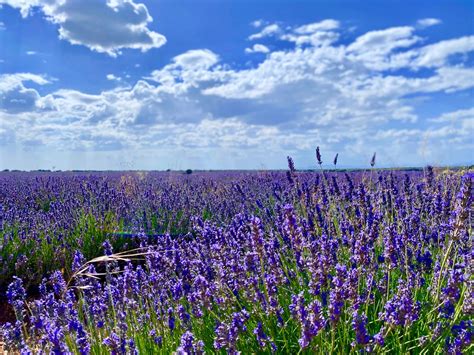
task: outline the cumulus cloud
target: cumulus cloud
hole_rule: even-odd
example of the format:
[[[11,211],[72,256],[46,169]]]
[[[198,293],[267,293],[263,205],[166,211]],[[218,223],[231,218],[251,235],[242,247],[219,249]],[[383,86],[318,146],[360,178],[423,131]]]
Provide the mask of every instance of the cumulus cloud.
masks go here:
[[[334,43],[339,39],[339,34],[335,31],[341,26],[338,21],[332,19],[328,19],[322,21],[308,24],[291,29],[279,35],[279,39],[286,41],[292,42],[297,46],[309,45],[314,47],[321,46],[328,46]]]
[[[366,50],[384,55],[388,54],[396,48],[410,47],[420,40],[420,38],[413,35],[414,29],[413,27],[405,26],[403,27],[394,27],[382,30],[370,31],[360,36],[352,43],[348,46],[347,51],[361,54]]]
[[[351,44],[347,48],[349,57],[362,63],[370,69],[379,71],[406,68],[413,70],[418,70],[421,68],[438,68],[447,65],[449,60],[456,54],[466,54],[474,50],[474,36],[467,36],[445,40],[423,46],[415,47],[415,45],[421,42],[421,38],[413,34],[415,30],[413,27],[398,27],[385,30],[369,32],[359,37]],[[403,52],[402,48],[411,48]]]
[[[197,87],[199,83],[210,82],[220,80],[219,77],[227,75],[224,71],[220,70],[220,67],[215,65],[219,62],[219,56],[210,50],[204,49],[197,49],[195,50],[190,50],[173,58],[172,62],[161,69],[153,71],[147,78],[160,84],[160,90],[169,94],[176,94],[188,92],[192,87]],[[141,84],[142,87],[147,84]]]
[[[206,49],[198,49],[196,50],[190,50],[180,55],[176,56],[173,60],[176,66],[184,68],[203,69],[208,69],[219,61],[219,56],[211,51]]]
[[[278,24],[272,24],[264,27],[260,32],[253,34],[248,37],[249,40],[255,40],[267,37],[277,35],[275,34],[281,33],[282,30]]]
[[[352,43],[347,47],[348,55],[356,60],[361,62],[371,69],[380,70],[390,68],[393,60],[393,51],[411,47],[422,39],[414,34],[415,28],[408,26],[402,27],[394,27],[382,30],[370,31],[360,36]]]
[[[270,51],[270,50],[267,46],[260,44],[254,44],[252,47],[248,48],[245,49],[245,53],[269,53]]]
[[[17,8],[20,10],[21,14],[23,17],[27,17],[32,9],[32,8],[36,6],[40,6],[41,2],[41,0],[1,0],[0,3],[0,7],[3,5],[8,5],[12,7]]]
[[[153,20],[144,4],[136,3],[132,0],[111,0],[107,1],[97,0],[0,0],[0,4],[6,4],[19,9],[23,17],[27,17],[34,8],[40,9],[48,21],[58,25],[60,38],[72,44],[85,46],[95,51],[115,56],[121,54],[121,50],[128,48],[144,51],[160,47],[166,43],[166,38],[162,35],[149,29],[148,26]]]
[[[425,18],[417,21],[417,25],[422,28],[430,27],[436,25],[440,24],[443,22],[439,19],[435,18]]]
[[[304,25],[298,27],[294,29],[294,32],[298,34],[310,34],[321,31],[327,31],[334,30],[338,29],[340,25],[339,21],[332,19],[327,19],[322,21]]]
[[[416,57],[413,62],[413,65],[420,67],[439,67],[445,65],[448,58],[456,54],[461,54],[468,53],[474,50],[474,36],[466,36],[459,38],[441,41],[430,45],[425,46],[419,49]]]
[[[112,81],[120,81],[122,80],[121,77],[119,77],[113,74],[107,74],[106,76],[107,80]]]
[[[39,85],[45,85],[51,83],[45,76],[29,73],[16,73],[14,74],[4,74],[0,75],[0,90],[10,89],[19,85],[21,85],[25,82],[29,81]]]
[[[458,116],[458,111],[442,113],[437,119],[427,121],[421,128],[399,128],[381,129],[374,133],[372,138],[376,141],[381,142],[388,142],[385,147],[381,147],[380,151],[386,156],[392,157],[392,165],[396,166],[400,166],[409,162],[439,165],[454,164],[468,164],[472,163],[472,156],[470,153],[474,147],[474,143],[471,138],[474,133],[474,120],[472,116],[465,117],[455,120],[447,121],[443,118],[454,116]],[[368,144],[371,140],[369,137]]]
[[[279,30],[278,38],[334,34],[327,42],[287,40],[294,45],[287,49],[272,51],[260,63],[244,68],[234,67],[222,61],[218,54],[206,49],[194,49],[180,54],[130,87],[120,87],[92,95],[75,90],[59,90],[41,96],[30,83],[45,85],[49,79],[31,74],[20,74],[0,79],[0,92],[24,93],[24,107],[29,105],[30,111],[14,108],[15,99],[7,95],[0,121],[6,131],[2,133],[22,144],[36,139],[59,150],[74,149],[78,150],[111,151],[123,149],[139,151],[166,147],[172,151],[193,152],[197,150],[207,156],[218,151],[257,157],[284,156],[289,153],[299,157],[319,144],[328,154],[337,151],[355,164],[364,164],[371,158],[365,156],[369,147],[390,165],[448,162],[449,156],[439,155],[440,147],[448,147],[456,142],[456,151],[465,154],[472,145],[472,110],[453,108],[429,120],[419,111],[417,97],[429,101],[434,92],[439,99],[474,88],[474,70],[464,58],[456,55],[473,51],[469,37],[460,37],[432,43],[419,37],[413,27],[395,27],[362,33],[350,41],[340,42],[337,38],[343,30],[335,19]],[[246,167],[256,167],[259,162],[247,162]],[[282,167],[273,162],[266,167]],[[108,79],[115,80],[116,76],[110,73]]]
[[[473,122],[474,122],[474,107],[467,109],[463,109],[451,112],[445,113],[439,116],[440,117],[433,118],[429,121],[439,123],[448,122],[457,122],[467,120]]]
[[[262,26],[262,25],[266,22],[260,19],[258,20],[256,20],[251,23],[251,24],[254,28],[258,28]]]
[[[32,82],[39,85],[44,85],[50,83],[45,77],[38,75],[27,73],[18,73],[16,74],[6,74],[0,75],[0,111],[11,113],[16,113],[36,111],[39,107],[38,102],[40,99],[39,93],[34,89],[25,87],[24,82]]]

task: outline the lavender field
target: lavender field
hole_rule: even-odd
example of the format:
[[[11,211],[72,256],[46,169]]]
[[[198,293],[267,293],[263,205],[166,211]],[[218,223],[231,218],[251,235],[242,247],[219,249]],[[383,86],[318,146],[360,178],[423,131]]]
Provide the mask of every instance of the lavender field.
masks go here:
[[[352,172],[318,171],[298,173],[289,157],[289,170],[285,172],[224,172],[183,174],[178,172],[42,173],[0,173],[0,294],[2,318],[2,340],[6,349],[23,353],[132,354],[170,353],[187,354],[218,353],[440,353],[459,354],[472,352],[473,305],[471,214],[473,173],[466,170],[426,169],[418,171],[371,170]]]
[[[402,354],[474,354],[474,236],[474,0],[51,0],[0,0],[0,354],[155,355],[246,354]]]

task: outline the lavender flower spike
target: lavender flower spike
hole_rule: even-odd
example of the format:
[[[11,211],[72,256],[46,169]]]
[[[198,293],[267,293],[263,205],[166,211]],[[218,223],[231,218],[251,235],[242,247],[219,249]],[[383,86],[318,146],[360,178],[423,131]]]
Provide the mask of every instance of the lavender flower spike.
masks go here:
[[[322,160],[320,152],[320,150],[319,146],[317,146],[316,151],[316,156],[317,162],[320,166],[322,164]]]
[[[376,153],[375,151],[370,162],[371,167],[374,167],[375,166],[376,158]]]

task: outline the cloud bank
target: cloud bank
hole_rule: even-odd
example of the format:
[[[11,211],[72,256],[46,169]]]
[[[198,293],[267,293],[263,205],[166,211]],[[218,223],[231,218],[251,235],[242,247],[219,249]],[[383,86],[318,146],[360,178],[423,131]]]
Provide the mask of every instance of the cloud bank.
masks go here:
[[[349,33],[337,20],[328,20],[292,27],[285,27],[268,25],[252,37],[268,50],[253,46],[251,50],[265,53],[261,60],[248,68],[235,68],[221,60],[219,54],[206,49],[194,49],[178,55],[168,64],[153,71],[130,86],[121,86],[115,74],[106,76],[117,83],[117,88],[92,95],[75,90],[58,90],[42,95],[32,84],[48,87],[48,77],[28,73],[7,75],[0,78],[0,138],[12,145],[22,146],[41,145],[62,152],[137,152],[137,156],[147,151],[189,156],[188,166],[208,168],[233,168],[229,161],[236,160],[243,168],[282,167],[287,153],[306,161],[317,144],[328,154],[340,153],[341,162],[347,166],[365,166],[374,150],[385,165],[451,164],[453,157],[466,161],[474,146],[472,139],[474,116],[474,107],[452,108],[429,117],[420,116],[419,107],[436,101],[441,97],[470,94],[474,85],[474,70],[468,56],[474,49],[474,36],[466,36],[431,43],[412,26],[393,27],[365,32],[344,43],[339,39]],[[215,157],[214,163],[195,161],[195,155]],[[164,159],[156,168],[168,168],[169,160]],[[288,48],[271,51],[279,43],[286,43]]]

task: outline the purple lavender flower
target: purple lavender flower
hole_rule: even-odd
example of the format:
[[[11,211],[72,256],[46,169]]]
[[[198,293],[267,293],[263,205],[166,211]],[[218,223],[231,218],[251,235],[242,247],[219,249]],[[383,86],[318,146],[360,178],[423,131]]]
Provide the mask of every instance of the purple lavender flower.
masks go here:
[[[318,164],[320,165],[322,164],[322,160],[320,152],[320,150],[319,146],[317,146],[316,151],[316,159]],[[337,157],[336,155],[335,161],[337,162]]]
[[[112,354],[120,354],[121,343],[121,339],[120,338],[116,333],[112,332],[108,337],[104,339],[103,344],[107,346]]]
[[[381,316],[388,325],[407,327],[417,320],[419,315],[420,306],[419,302],[415,301],[412,294],[412,287],[408,283],[401,281],[398,288],[399,290],[385,305]]]
[[[292,172],[292,174],[296,172],[295,166],[292,157],[288,156],[287,155],[288,167],[291,174]]]
[[[13,306],[16,315],[19,320],[23,320],[24,314],[24,307],[26,296],[26,292],[23,286],[23,282],[19,277],[13,276],[14,281],[9,285],[6,293],[8,302]]]
[[[374,167],[376,160],[376,153],[375,151],[371,159],[370,163],[371,167]]]
[[[186,331],[181,337],[180,341],[180,345],[177,350],[177,354],[180,355],[196,355],[203,354],[204,352],[204,342],[201,340],[195,340],[194,336],[190,331]]]
[[[224,323],[219,324],[216,328],[216,336],[214,342],[214,347],[217,349],[226,348],[227,350],[232,352],[235,351],[236,343],[238,339],[240,333],[245,332],[246,328],[245,324],[250,316],[247,311],[244,309],[239,312],[233,313],[232,319],[229,325]]]
[[[129,339],[128,342],[128,351],[127,353],[131,355],[138,355],[139,353],[136,345],[134,339]]]
[[[72,271],[75,272],[79,271],[86,261],[82,253],[78,250],[77,249],[74,253],[74,257],[72,265]]]
[[[442,315],[447,318],[451,317],[454,313],[455,307],[461,296],[461,291],[465,277],[464,273],[465,271],[465,264],[456,264],[449,272],[448,279],[446,287],[442,288],[443,296],[443,306],[441,310]]]
[[[267,343],[268,337],[265,333],[261,322],[258,322],[257,326],[256,327],[253,331],[253,332],[256,336],[257,340],[258,343],[261,348],[265,348]]]
[[[113,254],[113,248],[109,240],[106,240],[102,245],[102,246],[104,250],[104,255],[109,256]]]
[[[469,346],[472,346],[472,343],[474,331],[474,326],[471,320],[463,321],[451,327],[451,336],[446,339],[446,349],[448,354],[453,354],[457,355],[459,354],[463,354],[465,350],[468,351]]]
[[[52,286],[53,290],[56,295],[62,295],[66,290],[66,283],[60,271],[56,271],[49,277],[49,282]]]
[[[368,334],[367,327],[367,318],[364,314],[360,315],[357,311],[353,313],[352,327],[355,333],[356,337],[356,345],[354,342],[353,346],[358,345],[359,345],[363,347],[365,346],[371,341],[372,337]]]
[[[181,336],[180,345],[177,350],[177,354],[181,355],[194,354],[195,351],[194,346],[194,338],[193,334],[189,331],[187,331]]]
[[[0,335],[2,335],[4,343],[6,350],[11,349],[15,349],[19,348],[26,353],[31,353],[29,348],[25,341],[22,329],[23,323],[19,320],[17,320],[14,325],[8,322],[3,325],[0,329]]]
[[[379,332],[375,334],[373,338],[376,345],[383,347],[385,344],[385,336],[384,331],[385,333],[385,329],[386,328],[382,327]]]
[[[323,329],[326,323],[323,314],[321,303],[317,300],[313,300],[309,305],[309,317],[305,320],[302,321],[302,325],[301,336],[299,340],[299,343],[302,348],[304,348],[308,346],[313,338]]]
[[[160,347],[162,346],[162,342],[163,340],[162,336],[158,336],[156,331],[157,330],[153,329],[151,331],[150,329],[149,335],[153,341],[154,343]]]
[[[300,348],[306,348],[312,340],[326,324],[322,311],[321,303],[317,300],[313,300],[307,308],[305,305],[305,300],[302,292],[300,294],[292,296],[292,302],[289,307],[293,316],[301,325],[301,335],[299,341]]]
[[[228,332],[228,327],[226,324],[222,323],[216,327],[215,331],[214,348],[218,350],[224,348],[229,343]]]
[[[190,315],[187,313],[186,309],[183,305],[179,305],[178,308],[178,314],[180,321],[181,319],[182,324],[187,325],[190,319]]]
[[[175,318],[173,309],[170,306],[168,309],[168,327],[172,333],[175,328]]]
[[[337,263],[336,268],[336,275],[333,279],[333,286],[331,289],[329,299],[329,312],[330,316],[331,324],[335,325],[339,320],[344,303],[346,294],[346,290],[344,286],[344,280],[346,279],[347,271],[346,266]]]

